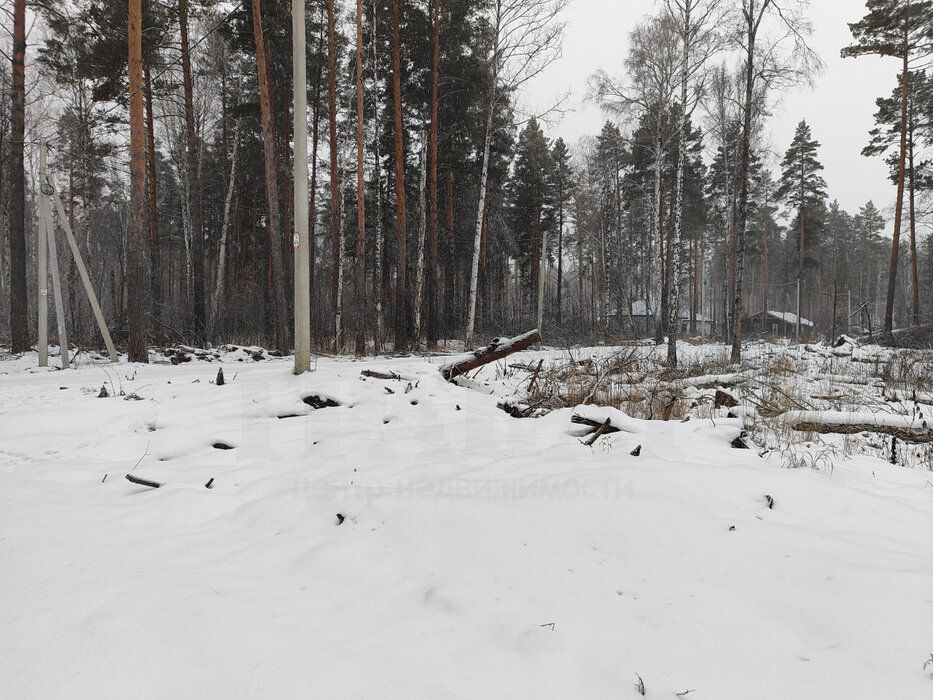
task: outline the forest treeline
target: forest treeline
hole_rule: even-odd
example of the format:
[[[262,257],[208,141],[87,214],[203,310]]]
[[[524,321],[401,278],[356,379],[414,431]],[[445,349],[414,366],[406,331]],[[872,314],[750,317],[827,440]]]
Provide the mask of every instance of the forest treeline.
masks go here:
[[[547,342],[604,341],[647,335],[659,339],[699,333],[727,340],[738,356],[744,318],[771,311],[800,313],[826,335],[849,329],[882,330],[931,320],[933,241],[922,224],[933,182],[933,82],[926,68],[933,38],[933,9],[927,0],[869,0],[843,56],[882,55],[900,67],[889,94],[857,98],[877,99],[876,126],[865,138],[864,155],[882,155],[890,168],[896,210],[884,213],[871,201],[850,213],[830,199],[818,139],[804,120],[776,157],[765,139],[767,121],[784,91],[818,76],[822,61],[810,48],[807,3],[796,0],[664,0],[630,32],[628,54],[588,78],[587,95],[607,111],[601,132],[568,145],[560,136],[560,102],[535,115],[524,107],[523,90],[559,56],[564,21],[588,7],[563,0],[307,0],[306,7],[310,251],[294,247],[291,0],[6,0],[7,60],[0,67],[0,299],[0,325],[16,353],[35,343],[37,204],[43,185],[57,188],[114,338],[142,361],[147,343],[261,342],[287,352],[293,347],[293,255],[310,254],[311,339],[318,349],[363,352],[436,347],[442,340],[521,331],[540,325]],[[66,322],[73,343],[99,346],[97,327],[68,248],[59,245]],[[39,182],[39,138],[48,139],[49,182]],[[893,219],[893,240],[882,233]]]

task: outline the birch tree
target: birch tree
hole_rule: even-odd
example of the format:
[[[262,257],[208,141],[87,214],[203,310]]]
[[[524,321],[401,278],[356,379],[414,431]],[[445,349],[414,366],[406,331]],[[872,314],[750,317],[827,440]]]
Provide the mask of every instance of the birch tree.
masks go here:
[[[751,145],[754,123],[761,101],[756,99],[756,91],[785,87],[802,82],[811,84],[814,77],[822,69],[822,62],[806,42],[807,38],[812,32],[812,26],[802,12],[809,4],[804,0],[741,0],[733,40],[742,55],[742,73],[744,80],[744,95],[742,105],[742,133],[738,164],[739,189],[734,242],[735,270],[735,284],[732,308],[732,338],[731,361],[738,362],[741,358],[741,324],[743,313],[743,287],[745,244],[748,215]]]
[[[627,75],[625,80],[616,79],[600,68],[590,79],[590,94],[610,113],[627,120],[644,117],[652,130],[654,143],[651,154],[654,160],[652,235],[662,253],[661,266],[661,283],[662,319],[667,313],[667,286],[664,280],[665,266],[663,260],[664,247],[662,226],[663,214],[662,184],[665,148],[669,138],[667,118],[673,98],[680,53],[678,46],[675,22],[670,16],[663,15],[647,18],[630,33],[630,52],[625,62]]]
[[[467,345],[472,344],[474,339],[478,278],[483,228],[486,209],[487,187],[494,116],[513,92],[526,84],[559,57],[564,25],[558,18],[569,0],[492,0],[489,19],[492,31],[492,50],[489,58],[491,69],[491,86],[488,100],[478,203],[472,257],[465,337]]]
[[[677,341],[680,317],[680,289],[683,276],[682,245],[684,201],[684,175],[686,163],[689,124],[694,110],[704,93],[704,74],[707,61],[722,46],[718,29],[723,16],[721,0],[665,0],[665,12],[673,20],[681,52],[679,72],[679,106],[678,149],[676,163],[676,185],[673,238],[668,255],[669,284],[670,290],[668,328],[668,361],[671,366],[677,366]]]

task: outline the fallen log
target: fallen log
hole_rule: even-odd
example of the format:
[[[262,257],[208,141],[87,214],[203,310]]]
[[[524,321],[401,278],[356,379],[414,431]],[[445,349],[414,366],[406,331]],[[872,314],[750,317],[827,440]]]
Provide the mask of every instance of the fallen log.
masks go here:
[[[585,445],[592,446],[597,439],[602,435],[609,430],[611,422],[611,418],[606,418],[606,419],[595,432],[593,432],[587,440],[583,441]]]
[[[806,432],[848,434],[871,432],[891,435],[905,442],[916,443],[926,443],[933,442],[933,431],[926,420],[913,418],[909,416],[885,413],[822,411],[788,411],[782,415],[785,422],[792,430]]]
[[[448,382],[486,364],[502,359],[514,353],[525,349],[540,342],[540,335],[538,329],[510,339],[496,338],[487,346],[479,348],[468,355],[456,361],[445,365],[439,369],[442,375]]]
[[[402,380],[401,376],[393,372],[383,372],[369,369],[361,370],[361,375],[372,378],[387,380]]]
[[[616,427],[611,424],[611,418],[607,418],[606,421],[600,421],[575,414],[571,416],[571,423],[590,426],[596,431],[601,431],[601,434],[607,434],[621,431],[620,428]]]
[[[160,488],[163,484],[161,483],[145,479],[130,474],[126,474],[125,478],[132,483],[137,484],[143,486],[154,488]]]

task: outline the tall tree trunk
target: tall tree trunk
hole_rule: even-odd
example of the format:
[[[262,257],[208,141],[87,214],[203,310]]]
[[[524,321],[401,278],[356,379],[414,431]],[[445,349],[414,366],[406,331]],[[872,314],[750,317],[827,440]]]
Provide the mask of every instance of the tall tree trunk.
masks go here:
[[[10,218],[9,224],[11,292],[10,297],[10,326],[13,353],[25,352],[29,347],[29,336],[27,316],[27,306],[25,219],[25,179],[24,156],[25,120],[25,0],[14,0],[13,19],[12,98],[9,148]]]
[[[363,55],[362,0],[357,0],[356,37],[357,41],[356,54],[357,142],[357,226],[356,267],[356,356],[365,355],[366,343],[364,327],[366,303],[365,258],[365,198],[364,167],[364,119],[362,59]]]
[[[405,170],[403,139],[403,130],[401,84],[400,5],[402,0],[393,0],[393,34],[392,38],[393,72],[394,136],[397,222],[396,322],[395,327],[395,351],[403,351],[407,349],[409,328],[407,275],[407,234],[405,188],[404,174]]]
[[[192,286],[189,304],[191,313],[188,326],[201,343],[205,340],[206,318],[204,282],[204,263],[201,197],[198,158],[198,145],[195,126],[191,69],[188,34],[188,0],[179,0],[179,23],[182,58],[183,88],[186,135],[186,154],[189,201],[190,229],[191,234]]]
[[[901,113],[897,192],[891,254],[883,330],[883,334],[890,336],[893,328],[893,314],[896,286],[896,279],[904,200],[907,141],[907,120],[909,57],[909,27],[905,18],[903,34],[903,46],[901,86]]]
[[[129,289],[128,305],[128,358],[130,362],[148,362],[148,355],[146,347],[144,263],[144,248],[146,239],[145,224],[145,129],[142,60],[142,23],[141,0],[130,0],[128,11],[128,59],[129,73],[131,152],[131,218],[127,254],[127,285]]]
[[[376,208],[374,226],[374,258],[375,262],[373,276],[373,311],[375,319],[374,343],[377,354],[382,350],[384,339],[383,290],[384,227],[383,222],[382,158],[380,145],[381,133],[381,104],[379,92],[380,77],[378,56],[377,33],[378,24],[377,7],[377,0],[373,0],[372,7],[373,12],[371,45],[373,65],[374,103],[373,135],[374,173],[376,189]]]
[[[483,159],[480,183],[480,192],[474,241],[474,247],[470,277],[470,284],[465,337],[466,345],[471,346],[474,341],[474,335],[479,266],[486,208],[487,187],[494,106],[491,101],[488,112],[484,144]]]
[[[423,145],[421,155],[419,190],[419,219],[418,224],[416,273],[414,303],[413,331],[412,336],[417,350],[420,342],[423,315],[422,311],[425,276],[425,248],[426,210],[427,154]]]
[[[150,287],[152,311],[154,317],[160,320],[162,307],[161,270],[161,257],[159,233],[158,185],[157,181],[153,105],[150,71],[148,66],[144,66],[144,89],[147,147],[148,155],[147,161],[148,171],[150,254]]]
[[[662,189],[663,156],[662,115],[658,113],[655,131],[655,149],[653,217],[654,233],[654,239],[658,242],[659,252],[660,304],[660,314],[655,310],[655,341],[658,345],[662,341],[667,320],[668,296],[667,263],[663,222],[664,216],[664,206]]]
[[[453,193],[454,181],[453,171],[448,166],[447,173],[446,211],[447,227],[448,263],[445,284],[446,329],[449,336],[455,325],[455,313],[458,308],[457,292],[459,288],[459,268],[456,253],[456,243],[454,235],[454,197]]]
[[[289,351],[289,337],[290,325],[287,318],[287,308],[285,296],[285,277],[282,252],[283,238],[282,218],[280,213],[275,146],[274,120],[272,110],[270,79],[261,19],[260,0],[252,0],[252,11],[255,42],[262,122],[264,159],[265,163],[265,182],[267,209],[269,215],[267,224],[273,276],[271,288],[275,310],[275,342],[278,349],[284,353]]]
[[[315,74],[315,92],[313,110],[311,172],[310,196],[308,218],[310,266],[309,267],[309,287],[314,291],[315,277],[316,242],[317,224],[317,201],[319,129],[321,106],[321,67],[318,62]],[[323,51],[324,43],[324,24],[322,20],[318,38],[318,49]],[[320,15],[323,21],[324,10],[322,6]]]
[[[212,302],[211,325],[212,332],[216,328],[220,313],[221,303],[225,293],[225,277],[227,254],[227,245],[230,216],[237,171],[240,123],[239,117],[234,124],[232,152],[230,159],[228,184],[225,196],[216,279]]]
[[[915,172],[914,149],[914,131],[913,98],[911,95],[911,114],[909,115],[908,170],[907,174],[909,187],[909,217],[911,260],[912,315],[912,325],[920,325],[920,309],[916,236],[915,207]]]
[[[743,307],[743,286],[746,230],[748,214],[748,198],[752,119],[755,78],[755,48],[759,26],[770,0],[762,0],[762,4],[756,12],[754,0],[745,11],[746,31],[745,91],[743,109],[743,123],[739,167],[740,190],[736,215],[733,255],[735,260],[731,361],[737,363],[741,358],[741,342]]]
[[[439,135],[438,120],[438,99],[440,52],[440,10],[441,0],[433,0],[431,13],[433,50],[431,76],[429,155],[429,213],[428,234],[429,260],[427,277],[428,299],[427,334],[427,345],[429,350],[436,348],[439,335],[438,310],[439,303],[438,284],[439,269],[438,262],[438,142]]]
[[[340,286],[339,281],[341,272],[342,240],[341,212],[342,204],[340,194],[338,157],[337,126],[336,61],[335,22],[334,0],[327,0],[328,68],[329,137],[332,249],[331,301],[335,319],[335,350],[339,352],[341,339],[340,318]]]
[[[556,306],[556,321],[559,328],[562,323],[562,268],[563,246],[563,224],[564,186],[563,173],[561,173],[558,185],[558,241],[557,264],[557,283]]]

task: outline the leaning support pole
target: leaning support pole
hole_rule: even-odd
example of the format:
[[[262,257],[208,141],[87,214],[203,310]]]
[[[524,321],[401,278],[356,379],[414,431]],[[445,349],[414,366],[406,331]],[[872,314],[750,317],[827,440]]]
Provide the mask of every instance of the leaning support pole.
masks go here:
[[[119,361],[114,345],[107,327],[89,276],[75,238],[70,226],[61,200],[57,190],[52,182],[51,176],[48,176],[48,183],[52,188],[56,208],[61,226],[64,230],[76,264],[94,314],[109,354],[111,361],[115,363]]]
[[[37,262],[38,266],[37,280],[38,284],[38,341],[39,367],[48,367],[48,260],[46,228],[47,224],[47,211],[42,205],[42,198],[40,198],[38,230]],[[47,154],[45,140],[40,138],[40,171],[44,173]]]

